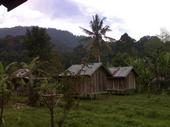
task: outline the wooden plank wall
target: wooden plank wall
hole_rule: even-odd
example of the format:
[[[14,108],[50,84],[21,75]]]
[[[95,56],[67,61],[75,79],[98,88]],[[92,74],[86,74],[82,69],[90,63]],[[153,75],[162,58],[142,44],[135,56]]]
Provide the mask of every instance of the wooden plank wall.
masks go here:
[[[107,77],[107,72],[102,68],[104,67],[100,67],[91,77],[89,76],[83,76],[85,77],[81,79],[77,79],[77,82],[74,84],[73,89],[75,93],[84,95],[91,94],[95,94],[104,92],[108,89],[118,90],[122,90],[135,89],[136,87],[136,81],[135,76],[136,76],[133,71],[125,78],[117,78],[111,79]]]
[[[127,78],[128,85],[128,89],[136,89],[136,77],[133,71],[131,71]]]
[[[125,90],[132,89],[136,89],[136,76],[133,71],[131,72],[130,73],[126,78],[120,78],[108,79],[108,89],[117,90]]]
[[[107,87],[107,72],[103,69],[105,68],[101,67],[90,77],[91,76],[87,76],[82,80],[84,81],[79,81],[79,83],[77,83],[73,86],[75,87],[74,90],[76,93],[83,94],[94,94],[105,92],[105,91]]]

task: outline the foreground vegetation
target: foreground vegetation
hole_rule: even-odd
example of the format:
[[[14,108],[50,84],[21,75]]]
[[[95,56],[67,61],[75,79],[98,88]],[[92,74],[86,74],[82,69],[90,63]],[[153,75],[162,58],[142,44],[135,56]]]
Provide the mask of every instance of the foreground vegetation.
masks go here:
[[[103,96],[99,97],[95,100],[91,101],[92,100],[80,100],[78,106],[73,109],[70,113],[66,122],[65,126],[72,127],[169,127],[170,123],[170,97],[166,95],[152,96],[148,99],[146,95],[133,95],[129,96]],[[50,117],[47,108],[43,107],[36,107],[20,106],[20,108],[16,108],[16,106],[12,105],[7,108],[5,112],[5,127],[48,127],[49,125]],[[61,111],[57,108],[58,109],[55,114],[57,119],[59,116]]]

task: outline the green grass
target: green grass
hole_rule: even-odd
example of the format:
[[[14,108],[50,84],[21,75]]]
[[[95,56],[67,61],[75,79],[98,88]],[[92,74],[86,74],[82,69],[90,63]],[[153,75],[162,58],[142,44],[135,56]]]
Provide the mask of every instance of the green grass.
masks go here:
[[[90,100],[81,100],[78,107],[74,108],[70,113],[68,118],[66,122],[66,127],[170,127],[170,96],[161,95],[159,96],[152,96],[151,98],[147,98],[147,96],[143,95],[132,95],[130,96],[102,96],[97,99],[92,101]],[[26,106],[18,110],[12,107],[5,109],[5,127],[49,127],[49,117],[48,110],[43,107],[38,107],[34,108]],[[59,118],[58,114],[56,114],[56,118]]]

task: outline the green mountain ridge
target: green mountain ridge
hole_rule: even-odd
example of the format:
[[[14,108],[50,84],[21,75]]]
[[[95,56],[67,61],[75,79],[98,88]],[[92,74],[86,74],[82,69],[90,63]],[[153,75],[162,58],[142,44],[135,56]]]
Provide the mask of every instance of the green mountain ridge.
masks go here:
[[[79,45],[79,41],[81,37],[82,36],[77,36],[72,34],[71,32],[60,30],[58,30],[54,28],[46,28],[47,33],[48,33],[51,38],[52,43],[55,45],[58,50],[63,51],[70,51],[74,48]],[[25,35],[27,29],[31,29],[31,27],[27,27],[17,26],[16,27],[8,28],[0,28],[0,38],[3,38],[7,36],[21,36]]]

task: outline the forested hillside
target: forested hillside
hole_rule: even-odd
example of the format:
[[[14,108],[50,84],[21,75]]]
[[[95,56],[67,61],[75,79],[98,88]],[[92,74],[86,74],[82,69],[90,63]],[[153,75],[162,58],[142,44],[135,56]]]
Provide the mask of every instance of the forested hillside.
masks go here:
[[[150,36],[148,35],[143,37],[142,36],[140,40],[136,40],[128,35],[127,33],[126,33],[121,36],[119,40],[112,42],[108,42],[109,48],[110,49],[107,48],[103,45],[101,53],[102,58],[102,62],[107,63],[109,64],[114,63],[115,66],[122,66],[127,64],[125,63],[124,63],[126,58],[130,56],[145,56],[149,54],[153,51],[161,48],[163,50],[169,51],[169,42],[165,43],[164,43],[156,36]],[[91,55],[89,59],[90,59],[91,63],[96,61],[92,54],[90,52],[89,46],[90,40],[86,40],[85,37],[81,36],[76,36],[69,32],[49,28],[45,30],[50,37],[50,42],[51,42],[54,49],[63,54],[64,54],[66,58],[67,56],[71,59],[67,59],[68,63],[68,64],[75,63],[79,63],[83,60],[90,55]],[[1,28],[0,31],[0,44],[1,60],[16,60],[24,57],[21,56],[25,54],[25,49],[23,45],[24,37],[27,29],[31,31],[31,27],[15,27],[13,28]]]
[[[78,36],[76,36],[71,33],[67,31],[59,30],[52,28],[47,28],[46,30],[50,37],[51,37],[51,41],[58,50],[63,51],[69,51],[71,50],[79,44],[80,37]],[[0,28],[0,38],[5,38],[6,36],[10,36],[14,37],[17,36],[21,36],[25,35],[27,29],[31,30],[31,27],[26,27],[16,26],[18,27],[8,28]]]

